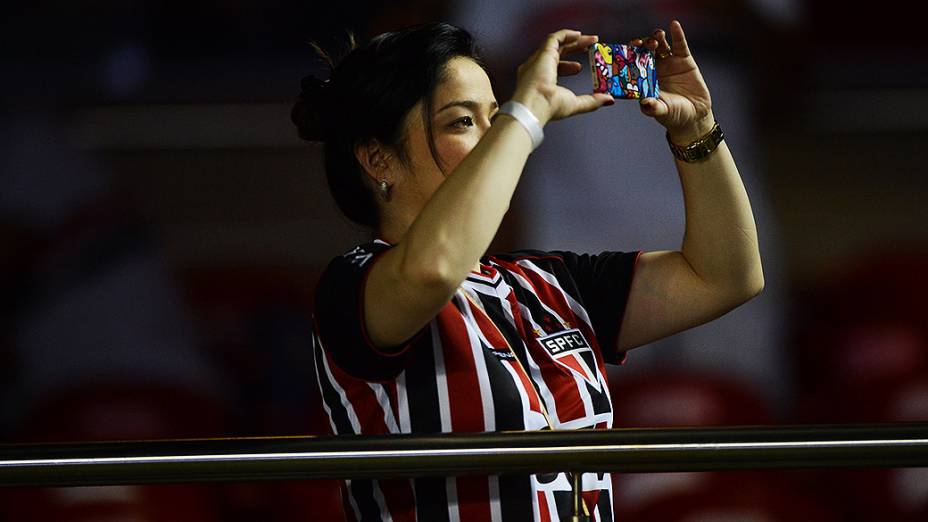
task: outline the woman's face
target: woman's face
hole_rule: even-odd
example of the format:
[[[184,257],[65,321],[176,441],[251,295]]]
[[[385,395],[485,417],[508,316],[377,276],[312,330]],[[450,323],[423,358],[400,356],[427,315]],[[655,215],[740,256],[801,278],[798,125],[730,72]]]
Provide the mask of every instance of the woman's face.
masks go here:
[[[422,118],[423,102],[419,103],[410,110],[407,119],[409,165],[407,173],[396,184],[401,184],[415,196],[413,200],[423,205],[465,157],[476,145],[490,127],[490,117],[496,112],[498,105],[488,76],[478,64],[469,58],[455,57],[448,62],[446,68],[446,78],[436,87],[431,122],[437,157],[441,165],[437,164],[430,151]]]

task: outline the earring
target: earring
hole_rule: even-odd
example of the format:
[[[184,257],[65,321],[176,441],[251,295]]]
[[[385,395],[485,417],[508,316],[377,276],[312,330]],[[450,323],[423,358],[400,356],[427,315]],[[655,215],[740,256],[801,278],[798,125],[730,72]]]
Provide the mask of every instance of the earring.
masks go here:
[[[380,193],[384,200],[388,200],[389,194],[389,188],[386,180],[381,179],[378,184]]]

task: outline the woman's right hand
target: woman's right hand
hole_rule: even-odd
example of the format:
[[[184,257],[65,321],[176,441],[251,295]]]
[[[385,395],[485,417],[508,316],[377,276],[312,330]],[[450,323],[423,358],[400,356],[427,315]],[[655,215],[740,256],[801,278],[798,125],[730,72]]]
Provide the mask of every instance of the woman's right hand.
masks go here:
[[[542,125],[549,121],[565,118],[573,115],[592,111],[604,105],[611,105],[615,102],[611,95],[604,93],[577,95],[570,90],[557,84],[557,76],[577,75],[582,69],[582,63],[561,59],[566,56],[586,52],[589,46],[598,41],[597,35],[584,35],[574,30],[563,29],[548,35],[542,45],[524,62],[517,68],[517,84],[512,100],[526,105],[539,120]]]

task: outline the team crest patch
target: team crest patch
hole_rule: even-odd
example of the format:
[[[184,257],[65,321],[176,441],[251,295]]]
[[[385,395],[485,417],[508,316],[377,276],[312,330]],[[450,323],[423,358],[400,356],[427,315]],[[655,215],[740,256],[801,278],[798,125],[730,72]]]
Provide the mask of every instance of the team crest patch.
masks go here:
[[[555,362],[581,377],[597,390],[601,388],[595,370],[595,357],[591,347],[583,335],[578,329],[574,328],[555,333],[536,339],[549,354]]]

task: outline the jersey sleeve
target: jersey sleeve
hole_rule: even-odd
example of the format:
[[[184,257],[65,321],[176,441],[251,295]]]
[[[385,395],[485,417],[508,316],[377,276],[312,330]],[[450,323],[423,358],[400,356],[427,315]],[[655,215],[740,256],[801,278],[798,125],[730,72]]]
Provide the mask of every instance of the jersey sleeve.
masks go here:
[[[566,251],[553,251],[551,253],[561,258],[575,283],[591,321],[606,361],[613,364],[623,364],[627,353],[618,351],[618,341],[636,264],[641,252],[637,251],[626,252],[606,251],[596,255],[582,254]]]
[[[324,350],[329,353],[336,364],[348,374],[364,380],[377,381],[395,378],[403,369],[412,344],[427,327],[399,346],[388,349],[380,349],[372,343],[366,331],[364,312],[364,292],[366,280],[371,268],[391,246],[379,243],[368,243],[332,260],[323,273],[316,287],[314,306],[314,328]]]

